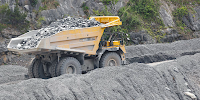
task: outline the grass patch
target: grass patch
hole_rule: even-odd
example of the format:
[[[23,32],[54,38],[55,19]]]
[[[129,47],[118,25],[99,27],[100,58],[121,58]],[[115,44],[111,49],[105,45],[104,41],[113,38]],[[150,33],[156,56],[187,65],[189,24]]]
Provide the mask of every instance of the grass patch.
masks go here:
[[[194,4],[192,5],[198,4],[199,5],[200,4],[200,0],[170,0],[172,3],[178,6],[188,5],[189,4]]]
[[[120,0],[101,0],[99,1],[103,2],[104,5],[115,4]]]
[[[182,20],[183,17],[188,15],[189,11],[187,7],[186,6],[182,6],[178,8],[173,11],[174,20],[177,26],[177,30],[181,33],[183,33],[181,34],[185,33],[185,29],[187,29],[187,28],[183,21]]]
[[[45,17],[41,17],[36,21],[38,22],[37,27],[38,28],[40,28],[42,26],[42,22],[47,20],[45,20]]]

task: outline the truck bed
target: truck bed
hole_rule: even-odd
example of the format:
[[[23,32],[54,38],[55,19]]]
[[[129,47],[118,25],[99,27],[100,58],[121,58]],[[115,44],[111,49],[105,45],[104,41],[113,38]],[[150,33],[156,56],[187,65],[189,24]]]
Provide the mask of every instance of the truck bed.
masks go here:
[[[15,46],[19,44],[23,39],[30,38],[36,33],[39,31],[37,30],[31,31],[20,36],[16,38],[11,39],[11,40],[7,47],[10,51],[15,51],[21,53],[30,53],[37,54],[53,52],[60,51],[65,51],[83,53],[93,55],[95,55],[99,47],[99,43],[103,34],[104,30],[106,27],[110,27],[123,24],[122,23],[118,16],[98,16],[94,17],[89,17],[91,18],[89,19],[94,18],[101,23],[103,23],[101,26],[91,27],[76,29],[69,30],[65,30],[55,34],[48,37],[44,38],[40,41],[39,42],[35,48],[29,49],[16,49],[12,47]]]

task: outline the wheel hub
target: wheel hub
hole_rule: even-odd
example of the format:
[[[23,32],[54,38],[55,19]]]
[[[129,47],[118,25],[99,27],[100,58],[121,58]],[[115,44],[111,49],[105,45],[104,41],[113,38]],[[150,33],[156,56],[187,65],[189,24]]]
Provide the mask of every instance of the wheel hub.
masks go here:
[[[74,74],[75,72],[75,67],[73,65],[69,65],[68,67],[67,65],[66,72],[68,74]]]
[[[108,66],[117,66],[117,62],[113,59],[110,59],[108,62]]]

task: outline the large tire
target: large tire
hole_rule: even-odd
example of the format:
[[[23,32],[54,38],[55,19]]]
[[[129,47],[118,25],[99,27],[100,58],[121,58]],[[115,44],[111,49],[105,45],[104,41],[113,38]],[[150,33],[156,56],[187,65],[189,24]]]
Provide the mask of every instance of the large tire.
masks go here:
[[[120,57],[117,53],[113,52],[107,52],[109,53],[105,53],[101,58],[100,63],[100,68],[108,66],[117,66],[121,65],[122,62]]]
[[[34,69],[34,74],[35,78],[39,78],[46,79],[51,78],[51,76],[46,76],[44,72],[43,65],[40,59],[39,59],[35,61],[34,67],[33,71]]]
[[[65,74],[82,74],[82,70],[80,62],[75,58],[73,57],[64,57],[66,58],[62,58],[60,62],[58,64],[56,71],[56,75],[59,76]]]
[[[28,72],[29,78],[35,78],[34,73],[34,65],[36,60],[37,59],[33,58],[30,63],[28,67]]]
[[[58,59],[55,59],[52,63],[50,67],[51,69],[51,77],[57,77],[56,71],[58,63]]]

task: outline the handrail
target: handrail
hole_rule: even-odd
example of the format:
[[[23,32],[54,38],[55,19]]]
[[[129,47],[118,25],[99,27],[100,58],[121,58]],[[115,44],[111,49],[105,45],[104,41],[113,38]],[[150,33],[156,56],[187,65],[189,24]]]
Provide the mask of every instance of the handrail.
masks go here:
[[[101,26],[102,28],[115,26],[122,25],[122,22],[121,22],[119,17],[117,16],[95,16],[88,18],[90,19],[95,18],[95,20],[100,21],[98,22],[103,23]]]

